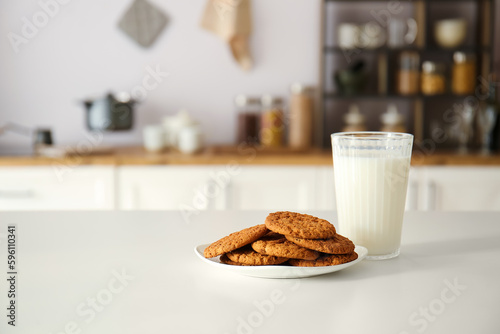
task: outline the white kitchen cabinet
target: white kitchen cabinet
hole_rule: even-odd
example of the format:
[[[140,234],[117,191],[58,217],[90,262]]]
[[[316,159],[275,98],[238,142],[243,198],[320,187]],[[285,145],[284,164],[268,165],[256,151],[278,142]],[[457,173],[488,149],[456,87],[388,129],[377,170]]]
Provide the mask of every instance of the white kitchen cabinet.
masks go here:
[[[318,180],[317,167],[273,166],[205,165],[207,166],[148,166],[144,167],[126,166],[118,167],[118,184],[119,208],[125,210],[176,210],[196,212],[209,209],[222,210],[297,210],[318,209],[316,188]]]
[[[8,167],[0,167],[0,211],[19,210],[114,210],[114,168],[106,166],[68,166],[54,165],[50,166]]]
[[[335,182],[334,181],[334,171],[332,166],[319,166],[318,169],[318,176],[316,190],[317,188],[317,194],[316,203],[317,209],[322,210],[336,210]]]
[[[214,209],[218,194],[214,194],[212,184],[211,175],[221,169],[217,166],[120,166],[117,171],[118,183],[118,208],[124,210],[190,210],[197,211],[201,210]]]
[[[465,211],[500,211],[500,168],[496,167],[447,167],[421,167],[420,173],[419,196],[419,209],[424,210]]]
[[[244,166],[240,168],[238,173],[231,177],[225,196],[226,203],[225,208],[236,210],[266,210],[270,211],[289,210],[299,210],[301,211],[319,209],[318,200],[321,197],[317,189],[318,179],[318,167],[300,166]]]
[[[420,169],[417,167],[411,167],[409,173],[408,185],[407,192],[405,208],[406,211],[411,210],[419,210],[419,200],[420,178]]]
[[[0,210],[112,210],[116,208],[124,210],[179,210],[189,213],[204,210],[292,210],[306,212],[310,210],[336,210],[333,167],[327,166],[292,166],[220,165],[186,166],[176,165],[171,166],[77,166],[64,168],[49,166],[0,167]],[[445,210],[468,211],[491,210],[500,211],[500,167],[481,167],[421,166],[411,167],[406,206],[406,210]]]

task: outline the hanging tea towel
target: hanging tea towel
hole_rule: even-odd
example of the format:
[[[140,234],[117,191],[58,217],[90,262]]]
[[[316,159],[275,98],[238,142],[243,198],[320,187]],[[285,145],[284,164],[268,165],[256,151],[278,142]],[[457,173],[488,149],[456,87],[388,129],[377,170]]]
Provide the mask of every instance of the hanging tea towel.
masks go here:
[[[216,34],[226,41],[229,45],[234,58],[244,70],[250,70],[253,64],[250,52],[249,43],[249,38],[252,30],[251,17],[251,5],[250,0],[208,0],[201,22],[202,27]]]

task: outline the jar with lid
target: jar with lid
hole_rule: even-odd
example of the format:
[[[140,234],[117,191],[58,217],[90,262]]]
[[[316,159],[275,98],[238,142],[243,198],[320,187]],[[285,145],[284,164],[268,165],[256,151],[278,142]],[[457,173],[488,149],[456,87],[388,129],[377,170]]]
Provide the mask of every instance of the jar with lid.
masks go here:
[[[345,125],[342,130],[343,132],[347,132],[366,131],[367,129],[365,123],[365,117],[362,113],[361,115],[358,105],[354,104],[351,104],[348,113],[344,114],[344,119]]]
[[[294,83],[291,87],[291,92],[289,110],[290,116],[288,140],[290,148],[303,149],[311,148],[312,143],[312,123],[314,102],[312,94],[312,88],[303,85],[299,83]]]
[[[235,103],[237,107],[238,116],[237,117],[237,144],[245,143],[251,145],[259,144],[260,119],[261,115],[261,105],[259,97],[251,97],[244,95],[238,95],[235,99]]]
[[[419,74],[420,58],[418,53],[413,51],[405,51],[400,54],[399,61],[399,68],[396,75],[396,92],[403,95],[409,95],[418,94],[419,90]]]
[[[431,95],[444,94],[446,90],[445,68],[444,64],[430,61],[426,61],[422,64],[421,87],[421,92],[426,95]]]
[[[404,125],[404,119],[403,115],[399,113],[395,104],[389,104],[388,108],[386,113],[382,114],[380,118],[382,126],[380,131],[387,132],[401,132],[405,133],[406,129]]]
[[[452,83],[451,87],[453,94],[470,94],[474,93],[475,87],[476,68],[475,55],[457,51],[453,55],[452,79]]]
[[[265,147],[279,147],[283,146],[284,140],[284,123],[283,100],[278,97],[274,97],[270,95],[263,95],[261,99],[262,109],[260,136],[260,144]]]

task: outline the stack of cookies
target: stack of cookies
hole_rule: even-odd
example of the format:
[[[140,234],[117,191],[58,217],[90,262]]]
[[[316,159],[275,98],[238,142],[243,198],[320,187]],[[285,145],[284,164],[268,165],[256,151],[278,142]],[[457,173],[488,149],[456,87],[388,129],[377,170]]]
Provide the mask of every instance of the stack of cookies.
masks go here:
[[[294,266],[312,267],[337,265],[353,261],[358,257],[353,243],[347,238],[337,234],[334,226],[326,220],[309,215],[291,212],[276,212],[268,215],[264,224],[253,226],[231,234],[209,245],[204,251],[204,257],[209,258],[219,256],[222,263],[233,265],[271,265],[286,264]]]

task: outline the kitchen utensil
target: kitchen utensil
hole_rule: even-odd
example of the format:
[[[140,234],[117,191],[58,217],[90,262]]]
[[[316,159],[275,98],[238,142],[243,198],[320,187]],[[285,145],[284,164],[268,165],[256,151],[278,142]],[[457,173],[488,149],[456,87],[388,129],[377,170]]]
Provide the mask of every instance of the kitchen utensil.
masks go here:
[[[388,43],[389,47],[396,48],[403,47],[406,45],[410,45],[415,41],[418,32],[418,28],[416,20],[412,18],[408,18],[404,20],[400,18],[391,18],[388,23]]]
[[[136,101],[132,100],[127,93],[120,93],[116,95],[109,93],[103,98],[92,100],[85,100],[84,104],[86,108],[86,112],[87,126],[89,130],[106,131],[111,131],[128,130],[132,128],[133,118],[133,109]]]
[[[456,18],[450,19],[440,20],[435,23],[434,28],[434,36],[437,44],[444,48],[454,48],[460,46],[464,41],[466,37],[467,31],[467,21],[463,18]]]

